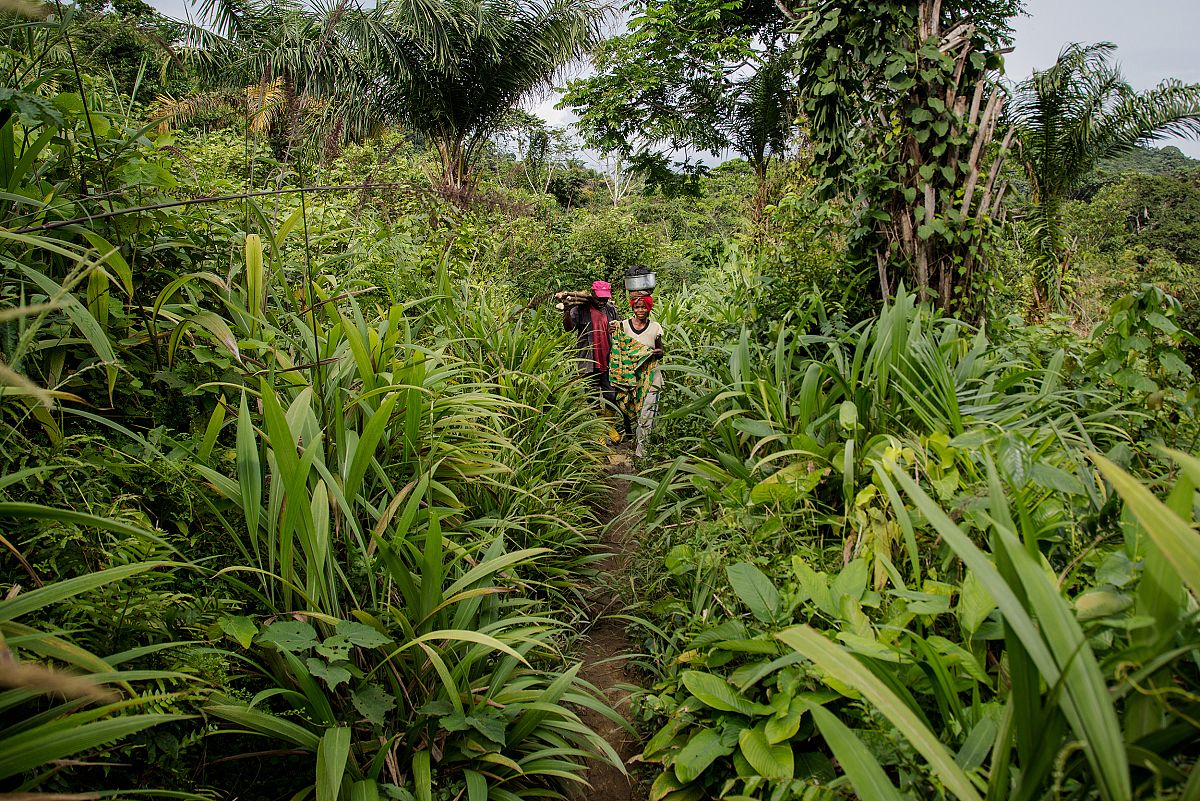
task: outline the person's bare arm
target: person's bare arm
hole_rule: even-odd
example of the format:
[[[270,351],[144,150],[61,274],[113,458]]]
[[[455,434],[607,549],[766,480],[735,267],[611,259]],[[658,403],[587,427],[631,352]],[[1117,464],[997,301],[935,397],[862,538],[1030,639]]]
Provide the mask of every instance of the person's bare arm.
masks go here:
[[[653,353],[654,357],[661,359],[664,355],[664,353],[661,334],[656,337],[655,343],[655,347]]]
[[[572,312],[573,306],[568,303],[564,303],[563,316],[563,324],[564,330],[569,331],[574,330],[574,322],[572,318]]]

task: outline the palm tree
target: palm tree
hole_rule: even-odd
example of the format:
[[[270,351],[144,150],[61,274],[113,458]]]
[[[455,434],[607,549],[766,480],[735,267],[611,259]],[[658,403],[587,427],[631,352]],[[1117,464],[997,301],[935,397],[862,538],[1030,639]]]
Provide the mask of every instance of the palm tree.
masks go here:
[[[405,63],[403,69],[389,69],[391,100],[408,126],[428,137],[438,149],[445,186],[456,192],[469,192],[477,179],[473,169],[476,158],[513,109],[533,94],[549,89],[558,70],[580,57],[598,40],[600,13],[588,0],[444,0],[451,22],[446,28],[448,58],[414,51],[415,61]],[[380,61],[392,58],[382,52]]]
[[[275,143],[290,150],[302,136],[319,144],[358,139],[400,119],[387,87],[389,78],[408,75],[412,64],[441,63],[446,58],[446,6],[439,0],[386,0],[366,10],[350,0],[335,0],[313,4],[295,0],[201,0],[197,7],[202,24],[185,26],[185,52],[209,90],[182,99],[160,98],[155,109],[166,123],[221,109],[234,109],[244,114],[251,132],[268,134]]]
[[[754,73],[736,85],[735,97],[729,117],[728,134],[735,150],[746,158],[754,170],[757,185],[752,211],[755,230],[761,235],[761,224],[769,192],[768,173],[773,157],[783,154],[795,127],[796,108],[793,99],[794,84],[788,70],[792,56],[789,50],[785,49],[767,55]]]
[[[1165,80],[1153,89],[1135,93],[1111,59],[1116,45],[1101,43],[1092,45],[1072,44],[1062,50],[1055,64],[1015,86],[1008,113],[1015,130],[1030,187],[1032,207],[1031,218],[1036,263],[1035,304],[1043,311],[1061,307],[1063,281],[1070,267],[1063,229],[1063,204],[1078,191],[1099,160],[1127,152],[1142,143],[1169,135],[1200,136],[1200,85],[1188,85],[1176,80]]]

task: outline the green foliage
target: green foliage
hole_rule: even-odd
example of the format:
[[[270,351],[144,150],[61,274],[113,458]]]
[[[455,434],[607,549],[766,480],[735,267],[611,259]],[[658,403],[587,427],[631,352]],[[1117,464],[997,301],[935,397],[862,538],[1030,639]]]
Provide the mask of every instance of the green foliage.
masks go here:
[[[1165,250],[1179,261],[1191,264],[1200,263],[1200,242],[1189,222],[1200,209],[1200,169],[1161,175],[1131,174],[1103,188],[1083,206],[1103,228],[1093,240],[1096,246],[1118,250],[1139,245],[1146,248]],[[1077,222],[1069,219],[1065,223],[1069,236],[1075,233]],[[1091,243],[1080,242],[1078,248]]]
[[[800,98],[814,146],[813,165],[826,198],[842,191],[855,199],[855,217],[849,233],[850,251],[863,264],[877,269],[879,294],[887,299],[902,282],[935,299],[945,309],[974,309],[978,304],[976,281],[989,270],[995,232],[994,220],[1004,189],[996,182],[1008,148],[1008,141],[997,142],[998,118],[1005,97],[989,76],[1000,64],[1000,52],[1011,36],[1008,20],[1021,9],[1021,2],[906,3],[902,2],[849,3],[825,0],[800,4],[796,9],[800,36],[796,51]]]
[[[0,735],[0,778],[17,793],[54,786],[61,766],[57,761],[112,746],[145,730],[186,719],[172,710],[180,698],[195,694],[194,677],[176,671],[125,669],[121,666],[159,648],[128,650],[102,659],[58,635],[27,624],[41,610],[165,566],[165,562],[143,562],[89,573],[75,578],[48,584],[0,602],[0,678],[6,688],[2,705],[9,724]],[[58,511],[43,506],[29,512],[54,517]],[[6,519],[16,510],[4,509]],[[183,689],[167,693],[166,687]]]
[[[15,735],[78,731],[50,751],[11,752],[14,781],[60,790],[116,786],[84,762],[42,776],[41,761],[114,747],[138,786],[194,790],[198,774],[215,793],[256,792],[256,770],[220,770],[220,764],[274,765],[276,748],[300,750],[309,763],[284,784],[308,783],[319,798],[429,797],[432,787],[465,781],[472,797],[561,796],[591,759],[618,760],[575,711],[585,707],[618,720],[561,651],[591,553],[599,462],[587,445],[599,431],[563,354],[562,330],[523,321],[506,299],[471,279],[470,256],[443,250],[441,202],[424,194],[372,198],[277,195],[270,201],[137,211],[117,217],[103,233],[73,222],[54,235],[10,233],[25,220],[53,224],[79,214],[164,199],[182,162],[188,191],[237,193],[288,162],[227,133],[148,140],[123,113],[90,109],[62,94],[47,102],[35,88],[12,96],[0,135],[7,149],[5,219],[3,319],[4,378],[0,514],[14,521],[3,540],[6,577],[59,578],[61,608],[30,604],[45,593],[7,585],[11,615],[36,613],[46,629],[72,629],[39,646],[33,630],[4,633],[21,659],[76,663],[117,682],[158,681],[160,694],[134,695],[79,714],[80,700],[52,708],[10,691]],[[354,149],[330,171],[355,179],[365,167],[420,176],[418,156]],[[97,208],[82,190],[93,179],[119,187]],[[140,663],[132,674],[86,654],[84,646]],[[220,686],[220,694],[168,669],[181,665]],[[212,733],[212,753],[191,747]],[[90,154],[74,152],[96,130]],[[163,688],[186,680],[186,694]]]
[[[641,758],[660,767],[652,797],[713,796],[1039,798],[1055,791],[1081,798],[1184,797],[1197,730],[1161,694],[1140,695],[1141,676],[1165,667],[1158,680],[1194,687],[1195,618],[1168,579],[1161,626],[1141,616],[1161,597],[1163,576],[1131,517],[1091,467],[1086,454],[1103,451],[1151,477],[1162,472],[1146,443],[1195,435],[1187,412],[1141,415],[1144,398],[1109,381],[1122,368],[1102,365],[1109,352],[1143,375],[1179,358],[1173,302],[1149,290],[1122,301],[1090,341],[1066,329],[996,328],[990,337],[902,295],[876,318],[841,331],[820,302],[798,307],[765,337],[744,329],[737,345],[721,346],[720,294],[706,297],[680,318],[699,355],[679,377],[688,389],[677,415],[698,420],[692,437],[674,421],[669,465],[638,480],[639,511],[657,535],[643,557],[653,583],[642,594],[652,686],[638,698],[640,715],[657,727]],[[752,285],[728,300],[762,313]],[[1173,402],[1189,399],[1190,379],[1180,372]],[[1191,484],[1173,496],[1190,515]]]
[[[141,99],[151,99],[161,94],[178,94],[190,90],[192,81],[179,60],[171,51],[171,44],[180,38],[182,26],[163,16],[140,0],[117,0],[109,9],[91,9],[89,4],[82,4],[72,33],[73,45],[84,69],[91,74],[110,77],[111,89],[118,95]]]
[[[1185,343],[1195,346],[1195,336],[1178,325],[1180,303],[1155,286],[1147,284],[1137,293],[1127,295],[1114,303],[1109,316],[1094,332],[1098,347],[1084,365],[1107,377],[1132,404],[1144,407],[1158,422],[1148,435],[1152,438],[1163,437],[1166,444],[1179,443],[1191,434],[1196,416],[1197,383],[1194,374],[1181,349]]]
[[[604,41],[594,58],[598,74],[570,82],[561,105],[573,107],[588,143],[604,152],[620,152],[627,157],[691,147],[714,154],[732,145],[760,168],[768,156],[779,151],[792,123],[783,110],[788,106],[786,56],[789,37],[784,30],[788,19],[770,2],[724,3],[653,0],[639,5],[629,24],[630,32]]]
[[[1033,223],[1031,230],[1035,261],[1034,302],[1044,310],[1061,308],[1064,282],[1069,278],[1063,203],[1079,191],[1100,160],[1131,152],[1140,143],[1172,133],[1200,135],[1200,87],[1168,79],[1153,89],[1136,93],[1111,61],[1115,46],[1107,42],[1094,45],[1071,45],[1061,52],[1054,66],[1036,73],[1017,87],[1009,114],[1022,147],[1026,177],[1029,181]]]
[[[1142,145],[1122,154],[1100,160],[1096,172],[1098,178],[1118,178],[1131,173],[1141,175],[1155,176],[1170,175],[1182,172],[1195,168],[1197,160],[1187,156],[1177,146],[1169,145],[1158,148]]]
[[[1088,310],[1111,305],[1092,338],[1058,318],[1030,327],[1013,314],[972,326],[921,300],[941,288],[895,283],[880,310],[852,258],[864,235],[859,214],[929,185],[938,201],[969,186],[970,175],[927,174],[978,142],[983,173],[998,164],[980,74],[1004,37],[1010,4],[972,4],[978,29],[952,33],[964,6],[931,21],[912,8],[876,6],[886,35],[865,38],[862,17],[811,32],[797,52],[817,67],[888,99],[877,143],[853,130],[838,179],[859,194],[821,201],[806,156],[777,163],[791,119],[789,7],[758,1],[737,5],[652,3],[620,44],[632,63],[684,52],[648,91],[716,92],[722,100],[684,120],[688,137],[741,135],[747,159],[681,174],[663,157],[649,179],[630,180],[629,159],[603,174],[572,161],[567,141],[528,120],[505,140],[496,115],[591,35],[592,13],[572,6],[507,7],[451,2],[362,10],[209,3],[209,30],[188,29],[195,71],[159,75],[236,93],[252,137],[206,118],[194,129],[153,136],[125,82],[138,53],[96,46],[115,75],[76,75],[62,51],[83,17],[6,22],[3,66],[22,81],[0,93],[0,595],[2,781],[21,792],[294,797],[333,801],[559,798],[580,790],[588,763],[621,761],[593,721],[623,725],[575,661],[574,624],[589,615],[607,487],[601,430],[546,292],[619,277],[633,263],[659,272],[655,316],[666,326],[668,382],[651,462],[633,484],[628,523],[646,531],[626,577],[647,686],[632,706],[650,730],[641,759],[656,771],[652,798],[1187,798],[1193,792],[1196,732],[1194,459],[1154,448],[1197,442],[1189,294],[1173,299],[1192,273],[1171,207],[1191,176],[1103,188],[1073,225],[1089,267]],[[434,187],[446,153],[443,114],[420,112],[441,128],[362,139],[369,126],[452,101],[456,129],[475,139],[471,198]],[[959,65],[985,111],[934,107]],[[910,136],[920,167],[890,174]],[[546,44],[522,70],[516,40]],[[978,254],[1020,262],[1029,231],[1011,249]],[[820,4],[808,22],[829,23],[835,4]],[[851,43],[837,59],[814,43]]]
[[[473,172],[481,148],[501,129],[504,119],[522,100],[547,87],[561,68],[581,56],[597,37],[598,12],[580,0],[554,0],[522,4],[492,0],[456,0],[440,5],[447,17],[440,34],[445,37],[445,51],[419,54],[413,63],[401,63],[390,75],[398,84],[387,93],[387,100],[402,109],[404,122],[436,143],[445,184],[455,190],[471,189],[477,179]]]

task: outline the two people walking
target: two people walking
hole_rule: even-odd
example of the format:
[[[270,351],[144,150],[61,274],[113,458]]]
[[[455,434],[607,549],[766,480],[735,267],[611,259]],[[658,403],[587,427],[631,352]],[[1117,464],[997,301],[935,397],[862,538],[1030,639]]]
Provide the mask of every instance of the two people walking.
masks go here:
[[[592,286],[587,303],[565,306],[563,317],[564,329],[576,332],[579,355],[579,367],[604,405],[615,407],[621,414],[626,436],[635,438],[635,456],[642,457],[653,422],[663,381],[661,369],[663,328],[651,315],[655,299],[649,294],[634,294],[630,300],[632,316],[622,321],[612,300],[611,284],[597,280]]]

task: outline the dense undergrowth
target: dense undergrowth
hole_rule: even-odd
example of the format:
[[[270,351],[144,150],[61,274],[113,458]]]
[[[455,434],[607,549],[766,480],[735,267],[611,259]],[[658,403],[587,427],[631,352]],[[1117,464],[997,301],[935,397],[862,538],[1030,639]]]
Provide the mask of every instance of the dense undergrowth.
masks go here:
[[[1194,587],[1192,512],[1196,461],[1170,447],[1195,447],[1195,381],[1177,346],[1184,342],[1176,302],[1152,286],[1117,302],[1091,338],[1055,327],[995,324],[979,329],[939,314],[903,292],[871,319],[851,326],[817,298],[800,301],[781,318],[746,321],[732,338],[728,318],[755,307],[753,281],[743,294],[713,295],[679,310],[698,362],[681,370],[664,465],[637,478],[647,525],[643,604],[650,690],[640,698],[640,714],[656,726],[642,759],[659,767],[650,797],[873,798],[1187,798],[1194,790],[1197,616],[1185,586]],[[1135,476],[1170,498],[1166,507]]]
[[[99,797],[492,800],[563,797],[582,789],[586,763],[619,758],[583,721],[584,708],[619,720],[572,656],[597,558],[605,468],[602,432],[547,294],[647,264],[658,270],[656,316],[667,329],[664,406],[627,515],[642,541],[631,562],[631,617],[646,681],[632,711],[646,743],[639,767],[653,801],[729,798],[1190,799],[1200,797],[1200,677],[1195,514],[1197,427],[1195,249],[1181,220],[1128,225],[1144,209],[1194,197],[1195,172],[1108,178],[1070,214],[1073,306],[1029,324],[1023,224],[1005,227],[968,320],[947,315],[901,285],[881,303],[871,273],[846,258],[846,208],[816,199],[804,154],[763,174],[736,160],[687,182],[691,195],[607,194],[598,174],[568,159],[533,180],[531,161],[488,147],[469,198],[431,182],[438,156],[405,130],[314,153],[215,117],[165,133],[136,93],[141,80],[187,90],[141,71],[75,70],[59,45],[69,20],[11,23],[2,59],[11,86],[0,99],[0,794],[99,792]]]
[[[519,316],[511,283],[500,293],[473,272],[471,225],[427,188],[391,174],[372,180],[396,186],[396,194],[298,193],[295,166],[235,134],[157,135],[112,94],[44,93],[33,83],[8,100],[0,135],[9,158],[3,162],[3,439],[4,601],[0,616],[6,672],[0,747],[0,786],[20,792],[59,793],[100,786],[108,795],[151,792],[160,796],[430,798],[432,793],[501,799],[565,793],[589,758],[616,759],[610,747],[579,720],[580,708],[611,713],[569,655],[581,584],[590,571],[601,461],[590,447],[599,426],[564,353],[565,337],[536,312]],[[319,178],[324,185],[369,181],[370,165],[354,150]],[[184,206],[175,196],[241,195],[249,188],[263,196]],[[55,76],[54,66],[8,51],[13,65]],[[420,175],[413,151],[389,159]],[[101,201],[87,197],[89,184],[108,187]],[[116,211],[104,224],[86,216]]]

